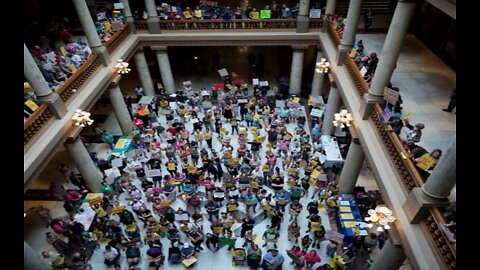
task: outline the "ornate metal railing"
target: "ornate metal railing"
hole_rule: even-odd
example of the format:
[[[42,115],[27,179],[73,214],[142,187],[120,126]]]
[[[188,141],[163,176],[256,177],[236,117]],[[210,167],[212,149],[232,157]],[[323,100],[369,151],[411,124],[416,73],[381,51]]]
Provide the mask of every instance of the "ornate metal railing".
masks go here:
[[[251,20],[245,19],[237,20],[232,20],[163,20],[159,21],[161,30],[169,30],[173,31],[184,30],[242,30],[246,29],[250,30],[257,29],[266,29],[270,30],[279,29],[296,29],[297,19],[279,19],[257,20]],[[323,19],[309,19],[309,27],[312,29],[318,29],[322,27]],[[148,30],[148,25],[146,20],[136,20],[135,25],[137,30]]]
[[[381,114],[383,110],[377,103],[374,111],[369,120],[374,124],[387,152],[390,157],[397,172],[400,177],[405,188],[409,191],[416,187],[421,187],[424,181],[418,172],[414,163],[408,156],[406,151],[400,138],[392,129],[390,125],[383,124],[381,120]],[[435,244],[440,255],[447,268],[452,269],[456,269],[456,250],[445,235],[440,229],[439,224],[446,223],[438,208],[431,208],[431,214],[422,223],[425,227],[428,234],[432,239]],[[361,74],[357,66],[350,57],[346,57],[344,64],[358,94],[362,96],[367,93],[370,87]],[[340,45],[340,37],[330,23],[328,26],[328,32],[333,41],[336,45]]]
[[[48,123],[50,119],[53,119],[53,117],[50,113],[46,104],[41,104],[33,113],[24,123],[24,149],[27,145],[38,132]]]

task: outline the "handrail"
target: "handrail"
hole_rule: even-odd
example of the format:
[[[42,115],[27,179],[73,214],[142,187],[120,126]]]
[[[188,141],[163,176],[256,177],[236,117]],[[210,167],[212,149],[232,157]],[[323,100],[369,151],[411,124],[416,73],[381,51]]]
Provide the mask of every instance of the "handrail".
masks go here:
[[[443,216],[437,208],[430,208],[430,214],[422,223],[423,228],[431,238],[446,267],[449,269],[456,269],[456,247],[452,244],[450,242],[448,238],[445,234],[440,227],[440,224],[447,224]]]
[[[414,162],[406,156],[406,151],[401,140],[398,135],[394,133],[390,125],[382,124],[381,118],[382,108],[376,103],[370,120],[375,126],[386,149],[403,184],[409,192],[415,187],[421,187],[425,182],[418,172]],[[439,225],[446,223],[444,218],[438,208],[430,208],[430,214],[422,223],[422,224],[432,239],[435,244],[436,248],[447,268],[452,269],[456,269],[456,248],[449,242],[448,238],[441,230]],[[362,96],[369,91],[369,86],[361,74],[357,66],[350,57],[346,57],[344,63],[348,73],[359,95]],[[328,25],[328,33],[332,40],[337,45],[341,44],[339,36],[333,28],[330,22]]]
[[[33,113],[24,123],[24,148],[38,132],[51,118],[53,118],[46,104],[41,104]]]
[[[100,61],[97,55],[93,54],[90,58],[86,60],[80,68],[70,77],[65,81],[64,85],[55,91],[62,99],[65,102],[69,100],[80,88],[84,83],[96,70],[100,65]]]
[[[248,30],[257,29],[296,29],[297,19],[267,19],[261,20],[239,19],[233,19],[231,20],[160,20],[160,30],[171,30],[175,31],[180,30],[235,30],[250,29]],[[323,21],[322,19],[309,19],[309,27],[312,29],[317,29],[322,27]],[[148,24],[146,20],[135,20],[135,26],[137,30],[148,30]]]
[[[122,29],[119,30],[115,32],[112,36],[105,44],[106,50],[107,48],[108,53],[112,53],[118,46],[128,35],[130,32],[130,27],[129,29],[128,25],[123,25]]]
[[[333,41],[336,46],[339,46],[341,43],[341,39],[337,32],[335,30],[333,26],[330,22],[327,22],[327,26],[328,32]]]

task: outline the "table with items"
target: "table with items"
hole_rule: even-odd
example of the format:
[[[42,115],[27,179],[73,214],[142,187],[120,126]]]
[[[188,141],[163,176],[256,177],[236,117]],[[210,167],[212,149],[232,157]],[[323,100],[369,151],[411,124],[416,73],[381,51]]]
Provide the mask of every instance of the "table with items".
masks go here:
[[[332,167],[334,164],[339,163],[343,163],[343,159],[340,152],[339,146],[337,142],[335,137],[333,137],[326,135],[321,135],[320,140],[321,144],[326,156],[326,160],[324,164],[324,167],[329,168],[327,167]]]
[[[351,194],[339,194],[338,205],[339,209],[336,217],[339,230],[344,236],[344,245],[349,245],[354,240],[355,236],[360,235],[367,235],[368,233],[364,225],[365,225],[360,212],[357,204],[353,195]]]

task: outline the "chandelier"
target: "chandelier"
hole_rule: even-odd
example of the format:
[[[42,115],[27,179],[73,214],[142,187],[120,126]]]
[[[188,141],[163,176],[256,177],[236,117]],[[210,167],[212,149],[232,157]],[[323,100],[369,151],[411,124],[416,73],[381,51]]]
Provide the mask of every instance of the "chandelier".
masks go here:
[[[352,116],[347,110],[343,109],[340,113],[335,113],[334,116],[334,120],[333,122],[334,126],[339,126],[342,128],[351,126],[350,124],[353,119],[352,120]]]
[[[118,74],[125,74],[129,73],[131,69],[127,67],[129,66],[129,64],[128,62],[124,62],[122,59],[118,59],[117,63],[115,64],[115,68]]]
[[[90,118],[91,113],[84,111],[80,110],[82,109],[77,109],[72,117],[72,119],[75,123],[75,125],[83,128],[84,127],[90,125],[95,121],[91,119]]]
[[[330,70],[330,63],[326,61],[326,58],[321,58],[321,61],[317,63],[316,64],[316,72],[319,73],[328,73]]]
[[[397,219],[392,215],[393,212],[385,206],[378,206],[374,209],[371,209],[367,212],[369,216],[365,217],[365,221],[370,222],[367,226],[370,228],[373,228],[375,224],[377,227],[377,231],[383,231],[384,229],[387,230],[391,228],[391,227],[387,224],[392,223]]]

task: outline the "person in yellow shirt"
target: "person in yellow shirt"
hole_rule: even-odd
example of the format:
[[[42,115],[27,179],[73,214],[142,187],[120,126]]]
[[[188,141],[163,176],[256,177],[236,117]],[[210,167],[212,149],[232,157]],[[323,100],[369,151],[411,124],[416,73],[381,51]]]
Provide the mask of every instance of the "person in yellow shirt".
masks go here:
[[[438,149],[434,149],[431,153],[427,153],[423,155],[419,158],[415,159],[416,164],[416,168],[417,166],[419,172],[425,181],[428,178],[431,172],[434,168],[438,162],[442,154],[442,150]]]
[[[202,12],[200,8],[198,7],[200,6],[196,6],[195,10],[194,11],[194,15],[195,19],[201,20],[202,18],[203,20]]]
[[[207,143],[207,144],[211,150],[212,148],[212,132],[210,130],[206,130],[208,131],[204,134],[204,138]]]
[[[190,7],[186,7],[186,9],[183,13],[183,14],[185,18],[185,19],[189,20],[192,19],[192,15]]]
[[[250,15],[250,19],[257,20],[261,19],[260,18],[260,14],[259,11],[255,10],[257,9],[255,8],[254,7]]]
[[[202,131],[198,130],[195,133],[195,139],[198,144],[198,146],[201,146],[204,138],[204,135],[200,132]]]

